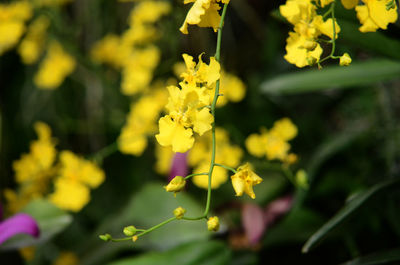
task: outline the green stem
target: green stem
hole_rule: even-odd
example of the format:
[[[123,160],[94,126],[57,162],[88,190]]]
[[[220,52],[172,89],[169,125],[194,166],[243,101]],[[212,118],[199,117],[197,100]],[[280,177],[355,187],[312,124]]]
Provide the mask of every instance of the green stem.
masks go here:
[[[118,151],[118,146],[117,142],[115,142],[103,148],[97,152],[92,156],[94,160],[101,164],[105,157],[106,157]]]
[[[237,172],[234,168],[224,165],[216,163],[215,162],[215,166],[218,166],[226,169],[231,171],[236,174]]]
[[[139,237],[151,232],[156,229],[158,229],[158,228],[167,224],[172,221],[176,220],[176,217],[171,217],[173,218],[168,219],[163,222],[156,225],[152,227],[137,235]]]
[[[335,0],[331,5],[328,11],[324,16],[331,13],[333,32],[333,37],[331,41],[332,45],[332,47],[330,55],[327,56],[318,62],[318,66],[320,66],[321,63],[331,58],[336,59],[334,55],[336,46],[336,33],[335,20],[336,22],[335,15],[335,11],[334,13],[335,5]]]
[[[113,238],[109,240],[112,242],[120,242],[125,241],[132,240],[132,237],[124,237],[126,238],[115,239]]]
[[[184,178],[186,180],[194,176],[203,175],[208,175],[208,173],[206,172],[204,173],[196,173],[188,175]]]
[[[206,207],[203,216],[206,217],[209,213],[211,198],[211,185],[213,169],[215,165],[216,144],[215,127],[215,109],[219,94],[220,80],[217,80],[216,85],[213,101],[211,107],[211,113],[214,118],[214,121],[212,125],[212,152],[209,172],[208,173],[208,187]],[[227,9],[228,4],[224,4],[220,22],[218,30],[217,43],[215,57],[216,61],[220,62],[220,53],[222,36],[222,32],[223,24]]]

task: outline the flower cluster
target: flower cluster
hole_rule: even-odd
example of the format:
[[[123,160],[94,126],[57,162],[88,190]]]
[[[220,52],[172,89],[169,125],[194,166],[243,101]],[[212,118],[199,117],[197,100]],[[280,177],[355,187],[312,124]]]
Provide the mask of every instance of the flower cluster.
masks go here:
[[[157,39],[160,34],[154,24],[163,16],[170,12],[170,4],[164,1],[143,1],[132,9],[129,18],[129,28],[123,32],[121,36],[115,35],[108,35],[94,45],[91,52],[91,57],[95,62],[108,64],[122,71],[121,89],[123,94],[128,95],[133,95],[143,91],[149,86],[153,76],[153,71],[158,64],[160,59],[160,51],[152,42]]]
[[[60,168],[54,183],[55,183],[55,188],[54,193],[50,194],[49,197],[50,201],[62,209],[70,210],[76,212],[81,210],[90,200],[90,188],[96,188],[104,181],[105,177],[104,172],[92,162],[84,159],[76,155],[70,151],[62,151],[60,154]]]
[[[252,134],[247,137],[245,144],[247,149],[249,153],[257,157],[261,157],[265,156],[269,160],[279,160],[291,164],[297,160],[297,156],[293,153],[289,153],[290,149],[290,144],[287,142],[296,137],[298,131],[296,126],[292,122],[289,118],[284,118],[275,122],[273,127],[269,131],[264,128],[261,129],[261,134]]]
[[[32,7],[29,2],[25,1],[15,1],[17,2],[5,3],[1,3],[0,6],[0,55],[9,50],[13,48],[18,42],[24,33],[26,28],[25,24],[32,16],[33,12]]]
[[[10,49],[17,45],[22,36],[26,33],[19,45],[17,49],[23,63],[30,65],[38,62],[45,50],[48,49],[47,54],[40,64],[39,69],[34,78],[34,82],[37,87],[41,89],[54,89],[60,86],[66,77],[74,71],[76,63],[74,58],[64,50],[61,44],[56,40],[48,41],[47,33],[51,23],[50,18],[44,14],[37,16],[27,28],[24,24],[33,17],[36,9],[48,7],[53,7],[62,5],[72,1],[68,0],[37,0],[35,1],[19,1],[7,4],[0,4],[0,55]]]
[[[280,6],[280,12],[294,27],[293,31],[288,34],[285,59],[298,67],[303,67],[311,65],[318,64],[327,58],[340,59],[340,65],[345,66],[350,64],[351,60],[350,56],[346,53],[339,57],[334,55],[334,44],[340,30],[339,26],[334,15],[335,0],[287,0],[285,5]],[[362,25],[359,29],[362,32],[373,32],[379,29],[387,29],[388,24],[396,22],[398,15],[396,1],[390,0],[341,0],[344,7],[348,9],[355,9],[359,20]],[[320,58],[323,51],[320,44],[321,41],[333,43],[331,54],[327,57],[323,59]],[[329,10],[323,15],[318,14],[318,9],[325,7],[330,4]],[[328,15],[332,16],[324,21],[324,18]],[[321,35],[329,38],[328,40],[321,38]]]
[[[46,198],[60,208],[73,211],[78,211],[88,203],[90,199],[89,187],[94,188],[98,187],[104,180],[105,176],[103,171],[92,162],[79,157],[69,151],[61,151],[57,162],[56,140],[52,138],[50,126],[42,122],[37,122],[34,126],[35,130],[38,135],[38,140],[32,142],[30,146],[30,153],[21,155],[21,158],[13,163],[13,167],[15,172],[15,179],[19,186],[18,191],[14,191],[10,189],[6,189],[4,193],[7,203],[9,213],[16,213],[32,200],[39,198]],[[54,183],[54,192],[50,194],[51,183]]]
[[[337,34],[340,32],[340,28],[335,19],[331,18],[324,20],[322,16],[317,14],[317,5],[311,0],[288,0],[285,5],[280,6],[280,12],[294,27],[293,31],[289,32],[289,36],[287,40],[285,59],[298,67],[302,67],[314,64],[318,62],[323,51],[318,41],[320,35],[324,35],[332,39],[337,38]]]
[[[126,123],[122,129],[118,141],[118,145],[119,149],[122,153],[140,156],[147,146],[147,137],[150,135],[154,135],[157,129],[157,120],[167,101],[167,90],[156,87],[150,89],[147,93],[142,95],[140,99],[136,102],[131,104],[131,109],[128,115]]]
[[[21,158],[13,163],[13,167],[15,174],[15,179],[19,187],[18,193],[10,189],[6,189],[4,193],[5,197],[8,202],[7,206],[10,213],[15,213],[22,209],[30,200],[37,198],[43,198],[48,191],[51,179],[57,169],[54,164],[56,157],[55,141],[51,136],[51,130],[49,126],[41,122],[34,123],[34,128],[38,136],[38,140],[33,141],[30,145],[30,153],[21,155]]]
[[[162,117],[159,121],[159,132],[156,136],[158,143],[163,146],[172,146],[173,152],[179,152],[183,153],[189,150],[193,146],[194,142],[193,131],[198,133],[200,136],[211,129],[214,118],[210,111],[210,105],[213,99],[211,95],[215,83],[220,77],[220,66],[213,56],[209,59],[211,63],[207,64],[202,61],[201,54],[199,57],[199,62],[196,64],[191,56],[184,54],[183,55],[187,70],[180,76],[184,79],[179,84],[180,88],[176,86],[169,86],[168,89],[169,94],[168,103],[166,107],[168,114]]]

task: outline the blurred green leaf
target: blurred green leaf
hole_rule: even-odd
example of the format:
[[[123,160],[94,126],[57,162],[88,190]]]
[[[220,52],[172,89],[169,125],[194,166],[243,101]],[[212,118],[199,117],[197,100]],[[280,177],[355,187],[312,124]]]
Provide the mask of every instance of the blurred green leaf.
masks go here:
[[[261,92],[266,94],[281,95],[299,94],[309,92],[315,92],[333,89],[346,88],[354,86],[367,85],[378,82],[390,80],[398,78],[400,75],[400,62],[380,59],[381,60],[372,60],[365,62],[354,63],[347,67],[335,66],[326,67],[321,70],[315,69],[280,75],[274,78],[264,81],[261,85]]]
[[[221,242],[215,241],[204,241],[202,242],[194,242],[186,244],[162,253],[149,253],[133,258],[129,258],[109,263],[109,265],[145,265],[166,264],[193,265],[221,265],[228,264],[231,258],[231,254],[229,248]]]
[[[396,39],[389,38],[382,31],[374,32],[363,33],[358,30],[360,25],[352,22],[345,19],[340,20],[341,31],[338,37],[351,43],[356,47],[362,48],[368,51],[376,52],[394,59],[400,59],[400,53],[398,52],[400,49],[400,41]]]
[[[400,181],[399,179],[392,179],[387,181],[377,184],[365,191],[355,195],[337,214],[326,223],[316,232],[311,236],[302,248],[302,252],[304,253],[308,252],[311,248],[321,241],[330,231],[339,225],[345,220],[374,195],[375,195],[385,189],[399,183]]]
[[[187,242],[203,240],[209,237],[210,233],[207,229],[205,220],[191,221],[181,220],[172,222],[142,237],[137,242],[113,243],[106,243],[97,238],[99,234],[109,233],[116,237],[125,237],[122,233],[123,228],[128,225],[133,225],[138,228],[145,229],[157,224],[173,216],[173,210],[179,206],[181,206],[187,210],[186,216],[192,217],[201,215],[203,211],[203,206],[198,203],[184,192],[177,194],[176,198],[170,193],[166,192],[163,188],[163,183],[151,183],[144,186],[138,193],[134,194],[130,200],[120,213],[107,220],[102,223],[97,231],[87,243],[87,247],[91,249],[86,251],[86,256],[82,264],[99,264],[105,257],[109,257],[120,250],[136,248],[137,247],[146,249],[165,250],[172,248]]]
[[[375,253],[362,257],[357,258],[342,264],[340,265],[372,265],[385,264],[397,261],[398,262],[400,262],[400,248],[395,248],[397,249],[386,250],[381,252]]]
[[[39,244],[47,241],[62,231],[71,223],[73,219],[71,215],[60,209],[51,203],[47,201],[42,199],[38,199],[31,202],[21,211],[32,216],[37,222],[40,229],[40,236],[37,240],[27,235],[18,235],[9,240],[2,245],[0,249],[15,249],[27,246]]]
[[[320,215],[313,211],[305,208],[299,208],[292,211],[280,222],[269,230],[268,229],[264,238],[263,245],[270,246],[275,246],[280,244],[295,243],[300,243],[305,241],[313,232],[318,227],[323,223],[323,219]]]

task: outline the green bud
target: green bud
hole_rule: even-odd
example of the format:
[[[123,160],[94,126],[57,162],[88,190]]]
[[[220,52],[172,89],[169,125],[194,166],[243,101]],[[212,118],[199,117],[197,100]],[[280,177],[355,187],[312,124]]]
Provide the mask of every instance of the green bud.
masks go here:
[[[132,226],[128,226],[123,229],[123,231],[124,235],[129,236],[129,237],[134,235],[137,231],[137,230],[134,226],[130,225]]]
[[[302,169],[301,169],[299,170],[298,170],[295,176],[295,180],[297,185],[302,188],[305,189],[307,189],[309,186],[307,173]]]
[[[99,235],[99,238],[104,241],[107,242],[111,240],[112,238],[110,234],[106,234],[102,235]]]

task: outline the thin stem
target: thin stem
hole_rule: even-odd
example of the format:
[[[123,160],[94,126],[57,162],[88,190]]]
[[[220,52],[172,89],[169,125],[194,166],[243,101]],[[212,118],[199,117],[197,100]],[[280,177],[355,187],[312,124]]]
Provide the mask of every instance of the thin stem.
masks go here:
[[[196,173],[188,175],[184,178],[186,180],[194,176],[203,175],[208,175],[208,173],[206,172],[204,173]]]
[[[139,237],[151,232],[156,229],[158,229],[158,228],[167,224],[172,221],[176,220],[176,217],[172,217],[172,218],[166,220],[161,223],[158,224],[152,227],[137,235]]]
[[[93,159],[99,163],[103,163],[101,162],[105,159],[104,158],[118,151],[118,146],[117,142],[115,142],[103,148],[94,154],[92,155]]]
[[[203,216],[207,216],[209,212],[211,199],[211,187],[212,175],[215,164],[216,145],[215,126],[215,110],[217,101],[219,94],[220,80],[216,80],[216,86],[213,101],[211,107],[211,113],[214,118],[214,121],[212,125],[212,152],[209,172],[208,173],[208,187],[206,207]],[[220,62],[220,53],[222,36],[222,32],[223,24],[227,9],[228,4],[224,4],[220,22],[218,30],[217,43],[215,57],[216,61]]]
[[[237,172],[234,168],[224,165],[216,163],[215,162],[215,166],[218,166],[226,169],[231,171],[236,174]]]
[[[335,15],[334,8],[335,10],[335,0],[331,5],[328,11],[324,16],[331,13],[333,32],[333,37],[331,41],[332,45],[331,54],[322,59],[318,62],[318,66],[321,67],[321,63],[331,58],[336,59],[334,55],[336,46],[336,38]]]
[[[117,239],[111,238],[110,241],[113,242],[120,242],[125,241],[132,240],[132,237],[124,237],[126,238],[121,238]]]

